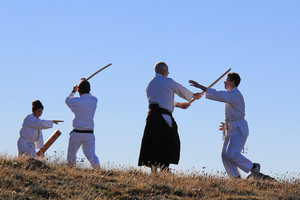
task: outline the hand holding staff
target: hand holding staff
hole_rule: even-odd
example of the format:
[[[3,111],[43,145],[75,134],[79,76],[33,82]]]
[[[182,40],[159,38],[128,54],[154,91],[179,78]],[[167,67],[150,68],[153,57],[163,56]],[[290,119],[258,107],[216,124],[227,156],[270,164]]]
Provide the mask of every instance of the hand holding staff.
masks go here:
[[[62,133],[58,130],[56,130],[46,142],[44,145],[44,147],[39,150],[36,154],[40,157],[44,157],[44,154],[46,151],[55,141],[61,134]]]
[[[192,80],[188,81],[192,84],[191,85],[199,88],[203,90],[204,91],[200,94],[203,95],[206,91],[206,87],[203,86]],[[213,87],[216,83],[226,75],[231,69],[230,67],[224,74],[223,74],[215,81],[207,88],[209,88]],[[190,104],[196,100],[195,98],[193,99],[192,100],[187,103]]]
[[[86,81],[90,79],[97,74],[103,70],[113,64],[111,63],[109,63],[109,64],[103,67],[91,75],[87,78],[81,78],[82,81]],[[73,88],[72,92],[75,93],[78,91],[78,85],[75,85]]]

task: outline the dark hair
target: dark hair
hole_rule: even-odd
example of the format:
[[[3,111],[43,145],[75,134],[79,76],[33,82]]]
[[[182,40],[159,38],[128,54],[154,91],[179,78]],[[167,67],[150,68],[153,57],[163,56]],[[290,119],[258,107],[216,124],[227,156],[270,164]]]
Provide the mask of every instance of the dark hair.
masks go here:
[[[82,81],[81,81],[78,87],[78,92],[82,94],[89,93],[90,91],[90,83],[88,81],[84,80]]]
[[[241,79],[239,75],[239,74],[232,72],[233,73],[229,73],[227,76],[229,77],[230,81],[234,81],[236,87],[238,87],[238,86],[240,83]]]
[[[32,102],[32,111],[33,113],[36,109],[37,110],[41,108],[44,109],[43,105],[42,104],[39,100],[36,100]]]
[[[161,73],[161,70],[164,68],[168,67],[166,63],[164,62],[159,62],[155,64],[155,69],[154,67],[155,73]]]

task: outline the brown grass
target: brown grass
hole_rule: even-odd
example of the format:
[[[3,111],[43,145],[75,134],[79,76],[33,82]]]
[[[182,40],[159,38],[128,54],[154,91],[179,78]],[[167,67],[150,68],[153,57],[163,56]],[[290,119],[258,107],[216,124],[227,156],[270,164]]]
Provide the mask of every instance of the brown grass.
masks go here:
[[[165,173],[149,174],[133,168],[111,169],[86,169],[70,168],[64,164],[58,164],[51,162],[10,158],[3,156],[0,159],[0,199],[104,199],[189,199],[285,199],[287,200],[300,199],[300,182],[298,177],[290,180],[268,181],[249,179],[229,179],[224,176],[208,175],[200,175],[196,173],[181,173],[177,172],[174,174]]]

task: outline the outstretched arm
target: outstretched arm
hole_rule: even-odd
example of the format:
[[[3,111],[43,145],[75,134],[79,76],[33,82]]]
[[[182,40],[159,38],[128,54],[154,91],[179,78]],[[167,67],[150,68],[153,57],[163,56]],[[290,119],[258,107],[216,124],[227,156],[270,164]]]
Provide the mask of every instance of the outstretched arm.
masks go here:
[[[62,120],[53,120],[53,124],[54,123],[58,125],[59,122],[65,122]]]
[[[205,92],[207,91],[207,87],[206,87],[202,85],[201,85],[195,81],[191,80],[189,80],[190,85],[195,87],[199,88]]]
[[[184,109],[186,109],[191,105],[187,103],[183,103],[177,102],[176,104],[176,108],[177,107]]]

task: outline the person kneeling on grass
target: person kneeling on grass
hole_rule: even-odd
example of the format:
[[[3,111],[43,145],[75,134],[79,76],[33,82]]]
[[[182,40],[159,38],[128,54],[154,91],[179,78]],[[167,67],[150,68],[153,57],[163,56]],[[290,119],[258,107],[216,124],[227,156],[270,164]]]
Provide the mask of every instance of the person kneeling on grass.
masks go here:
[[[258,176],[260,172],[260,164],[252,162],[241,154],[242,149],[243,149],[249,134],[248,126],[247,122],[244,118],[245,114],[245,106],[244,99],[241,93],[237,88],[240,82],[240,76],[236,73],[229,73],[225,82],[224,81],[226,91],[217,91],[214,89],[205,87],[192,80],[189,81],[192,86],[202,89],[206,94],[206,98],[211,100],[223,102],[225,103],[225,123],[221,123],[220,130],[224,130],[224,139],[222,153],[222,161],[227,173],[231,177],[240,177],[240,173],[238,168],[242,170],[247,173],[251,171],[252,176]]]
[[[37,149],[41,149],[43,153],[42,158],[44,155],[44,149],[43,151],[44,144],[43,140],[42,129],[46,129],[51,128],[53,127],[53,123],[58,124],[58,122],[64,122],[61,120],[42,120],[39,118],[42,114],[44,108],[42,104],[39,100],[35,100],[37,101],[32,102],[32,114],[27,115],[24,120],[20,131],[20,135],[18,141],[17,140],[18,153],[19,157],[22,156],[33,157],[37,157],[36,150]]]

